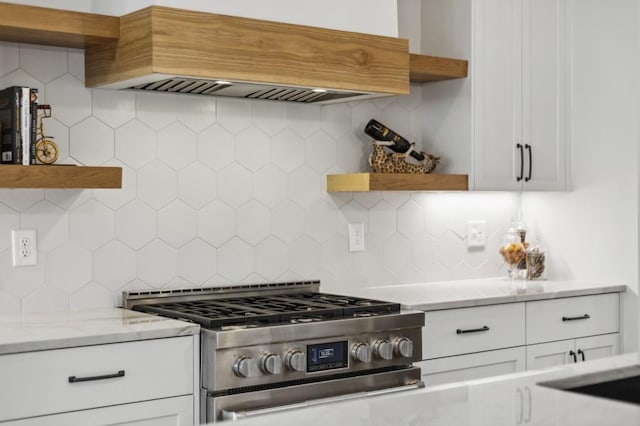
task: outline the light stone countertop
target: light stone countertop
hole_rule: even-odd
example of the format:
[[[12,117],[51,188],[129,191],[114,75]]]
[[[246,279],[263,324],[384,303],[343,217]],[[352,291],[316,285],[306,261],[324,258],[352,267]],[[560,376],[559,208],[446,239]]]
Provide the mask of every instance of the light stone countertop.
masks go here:
[[[351,295],[396,302],[401,304],[404,309],[427,311],[496,304],[538,300],[626,291],[626,285],[617,285],[598,282],[562,281],[543,280],[539,281],[512,281],[506,278],[492,278],[457,281],[407,284],[378,287],[370,287],[351,291]]]
[[[307,407],[244,419],[237,422],[238,426],[269,425],[291,426],[295,425],[316,426],[336,425],[411,426],[423,425],[436,426],[451,426],[548,425],[581,426],[598,425],[635,426],[640,425],[640,405],[621,402],[553,389],[537,385],[539,382],[620,368],[638,364],[637,353],[619,356],[544,370],[539,370],[402,392]]]
[[[0,315],[0,355],[6,354],[92,345],[192,335],[198,334],[200,330],[199,325],[124,309],[114,308],[58,313],[51,313],[16,315]]]

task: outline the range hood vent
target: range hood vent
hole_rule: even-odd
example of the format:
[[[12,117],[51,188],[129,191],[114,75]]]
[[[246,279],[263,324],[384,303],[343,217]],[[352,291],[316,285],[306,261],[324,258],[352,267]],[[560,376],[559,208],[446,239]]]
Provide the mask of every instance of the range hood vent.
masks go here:
[[[302,103],[330,103],[409,93],[409,63],[408,40],[402,39],[274,22],[154,6],[120,17],[120,38],[115,42],[90,45],[85,50],[86,87],[142,90],[158,92],[195,94]]]
[[[179,78],[175,77],[132,86],[129,89],[159,92],[178,93],[204,95],[211,95],[241,98],[304,103],[326,103],[338,101],[343,99],[354,100],[361,97],[371,97],[372,94],[312,89],[244,83],[235,83],[215,81],[200,79]]]

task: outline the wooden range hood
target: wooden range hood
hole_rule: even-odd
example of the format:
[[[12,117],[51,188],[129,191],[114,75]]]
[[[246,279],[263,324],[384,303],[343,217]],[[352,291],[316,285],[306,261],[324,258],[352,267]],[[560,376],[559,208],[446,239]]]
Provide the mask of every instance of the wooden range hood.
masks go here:
[[[86,87],[125,89],[141,89],[180,93],[189,93],[301,102],[327,103],[409,93],[409,61],[408,40],[395,38],[184,10],[157,6],[152,6],[124,16],[120,18],[120,39],[112,42],[88,45],[85,52]]]

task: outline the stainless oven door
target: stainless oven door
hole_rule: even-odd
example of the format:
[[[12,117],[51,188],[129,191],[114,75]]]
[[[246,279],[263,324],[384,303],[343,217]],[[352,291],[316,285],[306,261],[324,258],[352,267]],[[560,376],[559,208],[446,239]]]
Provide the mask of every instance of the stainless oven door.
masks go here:
[[[212,422],[226,420],[232,420],[308,406],[345,400],[347,399],[368,397],[381,394],[404,391],[424,387],[420,374],[420,368],[412,367],[404,370],[377,373],[361,376],[333,379],[319,382],[299,384],[285,387],[220,396],[206,396],[206,422]]]

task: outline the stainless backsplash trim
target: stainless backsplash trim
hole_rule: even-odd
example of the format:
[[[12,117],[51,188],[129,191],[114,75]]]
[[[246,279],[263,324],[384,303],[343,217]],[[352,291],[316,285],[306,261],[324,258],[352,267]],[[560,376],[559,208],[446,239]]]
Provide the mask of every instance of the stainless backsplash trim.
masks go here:
[[[236,296],[251,296],[285,294],[309,292],[319,292],[320,280],[305,281],[240,285],[234,286],[184,288],[180,289],[147,290],[137,291],[123,291],[123,307],[129,309],[137,305],[157,303],[164,303],[176,301],[207,300],[226,298]]]

